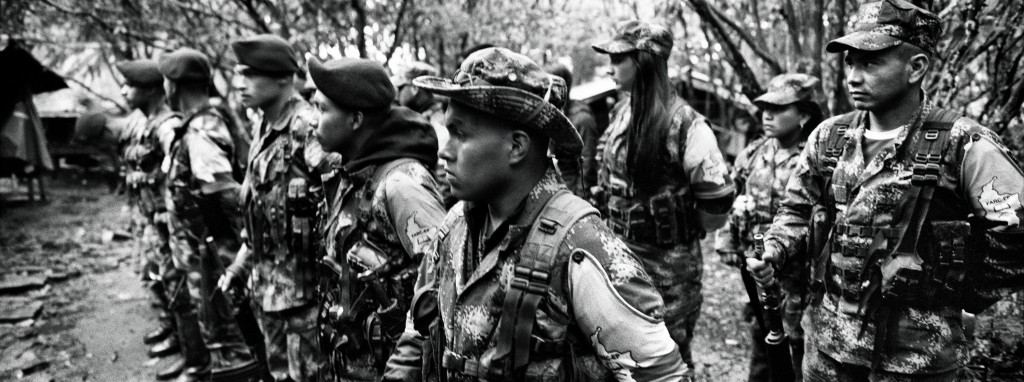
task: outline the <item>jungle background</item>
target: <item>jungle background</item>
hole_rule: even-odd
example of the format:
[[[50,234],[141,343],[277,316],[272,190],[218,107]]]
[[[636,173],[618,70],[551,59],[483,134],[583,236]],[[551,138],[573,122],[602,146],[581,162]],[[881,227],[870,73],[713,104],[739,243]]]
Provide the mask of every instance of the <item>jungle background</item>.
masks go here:
[[[183,46],[206,52],[215,67],[218,89],[230,95],[235,63],[229,41],[256,33],[275,33],[290,41],[303,56],[327,59],[350,55],[374,59],[394,69],[415,60],[431,63],[450,76],[467,48],[486,43],[522,52],[542,63],[557,61],[571,64],[578,85],[603,78],[607,60],[590,49],[591,43],[610,37],[617,21],[639,18],[668,25],[676,36],[669,71],[682,82],[699,76],[718,95],[752,112],[749,100],[762,93],[770,77],[785,72],[805,72],[822,78],[832,115],[852,110],[845,88],[843,57],[824,52],[824,43],[844,33],[856,19],[858,0],[233,0],[0,0],[0,45],[18,43],[67,80],[83,109],[125,109],[114,64],[123,60],[155,57]],[[80,298],[95,286],[119,280],[117,272],[130,276],[130,261],[120,248],[133,243],[112,241],[105,232],[119,232],[123,200],[83,176],[53,183],[53,201],[42,209],[28,206],[0,212],[0,272],[27,274],[40,269],[76,269],[87,277],[54,287],[49,298],[41,322],[0,325],[0,377],[41,375],[38,369],[4,369],[4,360],[37,348],[38,359],[55,354],[68,365],[49,360],[52,376],[79,376],[84,368],[110,369],[119,356],[95,362],[87,349],[62,355],[55,350],[66,345],[57,334],[80,325],[74,317],[87,321],[119,304],[144,304],[138,297]],[[925,90],[937,104],[959,110],[999,133],[1018,161],[1024,159],[1024,69],[1024,0],[927,0],[913,2],[940,15],[945,30]],[[743,380],[746,372],[747,332],[739,317],[744,294],[736,271],[720,264],[711,248],[705,248],[705,303],[696,346],[700,375],[707,380]],[[1024,378],[1024,298],[1019,294],[978,316],[978,346],[972,362],[972,378],[993,380],[1000,369],[1013,380]],[[733,130],[727,117],[718,129]]]

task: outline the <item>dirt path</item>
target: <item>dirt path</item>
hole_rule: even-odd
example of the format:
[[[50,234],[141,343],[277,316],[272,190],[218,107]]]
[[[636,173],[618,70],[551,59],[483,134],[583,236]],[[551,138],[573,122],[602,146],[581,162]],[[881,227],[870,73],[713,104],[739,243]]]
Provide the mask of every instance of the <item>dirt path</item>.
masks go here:
[[[152,381],[157,365],[146,356],[148,347],[141,342],[142,336],[154,327],[156,314],[149,306],[145,290],[141,288],[136,276],[125,267],[113,271],[88,277],[87,282],[92,285],[86,304],[91,308],[77,323],[70,333],[84,344],[87,354],[84,365],[90,380],[127,382],[132,381]]]

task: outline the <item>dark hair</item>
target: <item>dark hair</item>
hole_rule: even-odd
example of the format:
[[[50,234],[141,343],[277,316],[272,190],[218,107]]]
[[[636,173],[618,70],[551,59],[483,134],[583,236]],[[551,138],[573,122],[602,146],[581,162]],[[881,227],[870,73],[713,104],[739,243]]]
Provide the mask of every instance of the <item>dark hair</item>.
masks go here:
[[[627,57],[633,59],[637,67],[631,95],[631,119],[628,126],[626,137],[627,156],[626,161],[626,173],[636,190],[645,195],[654,194],[659,186],[667,152],[665,144],[671,121],[670,108],[673,97],[667,69],[667,59],[657,56],[645,51],[637,51]]]
[[[811,133],[824,119],[824,114],[820,106],[816,102],[808,100],[804,100],[793,103],[798,112],[806,115],[810,117],[806,123],[801,126],[800,141],[802,142],[806,141]]]

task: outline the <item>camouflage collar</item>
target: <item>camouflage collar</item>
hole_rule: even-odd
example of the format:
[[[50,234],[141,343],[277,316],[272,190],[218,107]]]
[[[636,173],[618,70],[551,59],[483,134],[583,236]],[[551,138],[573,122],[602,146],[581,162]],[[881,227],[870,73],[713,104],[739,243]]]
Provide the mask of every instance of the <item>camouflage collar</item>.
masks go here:
[[[297,107],[305,101],[297,94],[293,94],[285,103],[274,121],[267,121],[268,128],[277,131],[282,131],[286,129],[290,126],[291,119]]]
[[[508,223],[508,232],[497,247],[502,251],[508,248],[514,248],[520,246],[525,239],[533,223],[549,199],[560,190],[567,190],[560,177],[555,170],[553,165],[549,164],[544,176],[534,187],[519,207],[519,211],[515,214]],[[486,204],[466,202],[464,211],[467,218],[467,224],[471,224],[470,232],[476,232],[483,227],[483,220],[468,218],[472,216],[486,216]]]

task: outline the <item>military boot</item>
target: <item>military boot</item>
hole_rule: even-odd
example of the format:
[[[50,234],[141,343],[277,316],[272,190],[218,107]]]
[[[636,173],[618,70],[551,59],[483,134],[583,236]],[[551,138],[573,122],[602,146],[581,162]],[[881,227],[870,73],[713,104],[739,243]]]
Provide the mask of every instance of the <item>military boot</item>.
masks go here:
[[[185,367],[185,362],[184,358],[180,358],[173,361],[165,368],[157,372],[156,376],[157,380],[164,381],[173,379],[179,376],[182,372]]]
[[[143,336],[143,342],[148,345],[152,345],[171,337],[174,331],[174,324],[173,315],[166,311],[161,311],[159,315],[159,327],[148,333]]]
[[[181,345],[177,336],[170,336],[150,347],[147,355],[152,358],[168,356],[181,350]]]
[[[210,353],[203,340],[198,317],[194,311],[178,312],[176,316],[178,323],[178,330],[182,340],[183,369],[180,374],[177,381],[182,382],[190,382],[207,381],[210,379],[211,363],[211,358]]]

